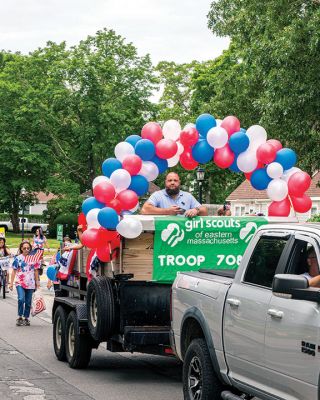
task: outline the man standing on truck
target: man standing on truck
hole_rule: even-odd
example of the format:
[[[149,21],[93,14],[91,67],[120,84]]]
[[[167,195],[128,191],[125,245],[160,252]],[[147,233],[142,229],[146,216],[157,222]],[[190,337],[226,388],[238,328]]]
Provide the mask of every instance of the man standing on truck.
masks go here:
[[[190,193],[180,190],[181,181],[179,175],[173,171],[167,174],[165,181],[165,189],[154,192],[144,204],[141,210],[141,214],[158,215],[183,215],[187,217],[204,216],[208,214],[207,208],[199,203]]]

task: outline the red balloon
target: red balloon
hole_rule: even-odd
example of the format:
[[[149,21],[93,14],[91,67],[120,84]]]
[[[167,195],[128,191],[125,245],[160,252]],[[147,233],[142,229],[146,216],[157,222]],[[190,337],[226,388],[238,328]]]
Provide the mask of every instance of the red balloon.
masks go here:
[[[256,156],[258,160],[259,161],[264,164],[268,164],[274,161],[275,160],[277,151],[275,147],[270,143],[262,143],[258,148],[256,152]]]
[[[300,213],[304,213],[310,210],[312,206],[312,201],[310,197],[304,194],[303,196],[299,197],[294,196],[290,196],[293,207],[295,211]]]
[[[161,139],[156,145],[156,154],[159,158],[164,159],[168,159],[176,155],[178,148],[177,143],[174,141],[170,139]]]
[[[120,214],[122,210],[122,206],[119,200],[118,199],[115,199],[111,200],[112,201],[106,203],[106,206],[113,208],[118,214]]]
[[[82,225],[82,231],[84,232],[87,228],[87,223],[85,214],[82,211],[78,216],[78,225]]]
[[[235,156],[230,147],[227,143],[224,147],[216,149],[214,153],[214,155],[213,159],[216,165],[221,168],[224,169],[229,167],[233,164]]]
[[[83,232],[81,240],[82,244],[90,248],[98,247],[96,245],[100,243],[99,236],[99,229],[93,228],[89,229],[88,229],[84,232]]]
[[[275,147],[277,152],[279,150],[283,147],[280,141],[275,139],[270,139],[265,143],[268,143]]]
[[[142,166],[142,162],[141,158],[137,155],[127,155],[122,162],[122,167],[130,173],[130,175],[137,175],[139,172]]]
[[[183,168],[187,170],[191,170],[195,169],[198,165],[198,162],[193,159],[192,155],[191,148],[187,148],[189,149],[185,149],[183,153],[180,156],[180,163]]]
[[[199,134],[196,128],[192,127],[188,127],[190,128],[187,128],[180,133],[180,143],[184,146],[191,146],[195,145],[198,141],[199,137]]]
[[[138,203],[138,197],[136,193],[133,191],[128,189],[120,192],[117,197],[117,200],[119,200],[121,204],[123,210],[129,210],[135,207]]]
[[[111,183],[107,182],[101,182],[93,188],[93,192],[94,196],[99,202],[106,203],[114,198],[116,193],[114,187]]]
[[[289,195],[296,196],[298,197],[303,195],[309,188],[311,184],[311,178],[306,172],[300,171],[302,172],[297,172],[290,176],[289,180],[288,181],[288,189]]]
[[[98,233],[97,248],[104,247],[106,246],[108,242],[114,242],[112,241],[118,242],[116,241],[120,240],[120,236],[118,232],[116,231],[111,231],[104,228],[99,228]]]
[[[229,116],[225,117],[220,126],[225,129],[228,133],[229,137],[234,133],[240,131],[240,121],[234,116]]]
[[[144,139],[148,139],[152,141],[155,144],[161,140],[163,136],[162,134],[162,130],[159,124],[155,122],[149,122],[143,126],[141,133],[141,137]]]
[[[115,240],[107,242],[104,246],[97,248],[97,256],[100,260],[104,262],[108,262],[117,257],[117,251],[112,251],[120,247],[120,237],[118,234],[118,238]]]
[[[285,217],[289,216],[291,208],[291,204],[288,198],[287,196],[284,200],[280,201],[272,201],[268,208],[268,216],[272,216]]]

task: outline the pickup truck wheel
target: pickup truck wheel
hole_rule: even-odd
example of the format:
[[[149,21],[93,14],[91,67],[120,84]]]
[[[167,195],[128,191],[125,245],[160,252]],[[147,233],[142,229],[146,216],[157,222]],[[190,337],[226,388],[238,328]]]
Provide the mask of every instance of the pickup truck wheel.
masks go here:
[[[99,276],[92,279],[88,286],[87,295],[87,305],[88,325],[90,333],[94,340],[100,342],[105,341],[112,336],[114,332],[115,320],[115,305],[112,284],[109,278],[103,276]]]
[[[74,369],[82,369],[87,367],[90,361],[92,349],[90,338],[89,336],[81,335],[79,333],[79,329],[78,320],[75,312],[71,311],[67,318],[66,325],[66,356],[70,367]]]
[[[59,361],[65,361],[66,359],[65,339],[66,333],[66,324],[67,314],[65,310],[64,310],[62,306],[58,306],[54,314],[53,323],[53,341],[54,351],[56,356]]]
[[[213,368],[209,352],[206,343],[204,339],[194,339],[188,347],[185,357],[183,367],[183,384],[184,400],[220,400],[223,387],[216,375]]]

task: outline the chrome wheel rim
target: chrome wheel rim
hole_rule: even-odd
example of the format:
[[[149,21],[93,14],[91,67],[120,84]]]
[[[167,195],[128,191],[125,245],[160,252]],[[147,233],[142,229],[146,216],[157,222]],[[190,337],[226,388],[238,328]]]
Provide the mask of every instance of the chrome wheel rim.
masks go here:
[[[56,323],[55,332],[56,344],[58,349],[60,350],[62,341],[62,324],[60,316],[57,319]]]
[[[72,358],[74,353],[75,339],[75,335],[74,324],[72,321],[69,326],[68,337],[68,341],[69,353]]]
[[[200,359],[196,356],[194,356],[191,361],[189,365],[188,372],[188,389],[190,398],[194,400],[200,400],[202,395],[202,368]]]
[[[90,317],[91,325],[94,327],[98,326],[97,325],[97,318],[98,320],[97,312],[97,308],[96,295],[93,291],[90,300]]]

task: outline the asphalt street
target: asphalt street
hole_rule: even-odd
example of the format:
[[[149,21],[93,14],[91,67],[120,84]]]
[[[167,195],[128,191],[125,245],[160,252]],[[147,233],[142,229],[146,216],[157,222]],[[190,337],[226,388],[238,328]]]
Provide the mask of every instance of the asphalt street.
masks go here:
[[[54,297],[53,292],[46,289],[46,278],[44,274],[41,280],[42,292],[46,299],[47,310],[37,316],[32,318],[30,327],[17,327],[15,323],[17,310],[17,303],[15,290],[4,300],[0,297],[0,400],[12,399],[37,400],[70,400],[74,399],[85,400],[89,399],[102,400],[108,399],[127,400],[167,400],[182,400],[181,365],[175,358],[127,353],[110,353],[105,348],[105,344],[101,344],[97,350],[93,350],[93,354],[88,369],[84,370],[72,370],[67,363],[58,361],[53,353],[52,338],[51,309]]]

